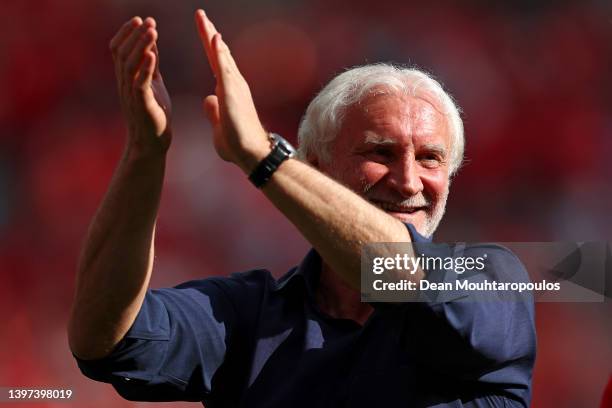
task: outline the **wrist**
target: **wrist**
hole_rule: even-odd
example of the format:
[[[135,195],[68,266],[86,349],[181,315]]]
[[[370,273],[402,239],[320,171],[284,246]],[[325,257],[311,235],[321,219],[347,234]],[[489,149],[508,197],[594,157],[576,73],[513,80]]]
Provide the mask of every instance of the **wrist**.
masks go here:
[[[153,146],[143,146],[142,144],[134,143],[128,143],[125,148],[123,159],[129,163],[147,163],[145,162],[154,163],[165,162],[167,150]]]
[[[170,138],[165,136],[145,135],[130,133],[125,149],[125,158],[131,161],[145,161],[149,160],[154,161],[165,160],[166,155],[170,145]]]
[[[236,160],[236,163],[247,176],[251,174],[261,161],[272,151],[271,144],[265,131],[262,131],[264,137],[256,137],[257,142],[248,148],[244,150],[242,155]]]
[[[256,188],[261,188],[271,179],[272,175],[276,172],[283,162],[289,159],[295,155],[295,150],[291,144],[279,135],[274,133],[268,133],[268,139],[270,143],[270,152],[262,159],[258,163],[254,169],[249,174],[249,179]]]

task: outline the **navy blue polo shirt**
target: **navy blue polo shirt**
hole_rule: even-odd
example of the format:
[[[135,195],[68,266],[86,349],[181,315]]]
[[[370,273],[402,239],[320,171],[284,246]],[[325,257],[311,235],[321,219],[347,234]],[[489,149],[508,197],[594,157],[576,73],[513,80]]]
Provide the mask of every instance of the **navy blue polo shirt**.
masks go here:
[[[374,304],[374,312],[363,326],[351,320],[331,318],[318,309],[314,298],[322,265],[319,255],[312,249],[300,265],[276,281],[267,270],[254,270],[225,277],[191,281],[172,288],[148,291],[136,321],[110,356],[94,361],[77,360],[82,372],[92,379],[110,383],[125,399],[148,401],[202,401],[208,408],[233,406],[268,407],[527,407],[530,401],[531,378],[535,355],[534,300],[529,296],[512,301],[466,301],[465,296],[450,300],[397,304]],[[495,271],[513,276],[514,281],[529,280],[522,264],[510,251],[498,246],[487,246],[486,251]],[[484,249],[477,245],[463,249],[465,256],[478,256]],[[429,242],[408,225],[415,244]]]

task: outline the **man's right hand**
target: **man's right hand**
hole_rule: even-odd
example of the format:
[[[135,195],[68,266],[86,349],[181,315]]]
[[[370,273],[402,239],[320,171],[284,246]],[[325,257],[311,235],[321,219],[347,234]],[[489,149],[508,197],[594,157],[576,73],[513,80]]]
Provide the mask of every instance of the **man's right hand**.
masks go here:
[[[134,17],[123,25],[110,42],[110,48],[113,57],[121,105],[124,114],[128,123],[129,134],[128,147],[131,151],[142,154],[166,153],[171,141],[171,129],[170,125],[171,111],[171,102],[159,70],[159,58],[156,42],[158,36],[155,19],[148,17],[144,21],[139,17]]]
[[[125,24],[113,38],[110,45],[113,55],[121,103],[129,128],[127,148],[118,164],[107,192],[89,228],[78,263],[75,293],[68,329],[69,344],[73,353],[82,359],[97,359],[108,355],[123,338],[135,321],[145,297],[153,268],[155,223],[159,207],[165,168],[165,154],[171,141],[170,118],[170,101],[158,68],[155,21],[151,18],[144,20],[136,16]]]

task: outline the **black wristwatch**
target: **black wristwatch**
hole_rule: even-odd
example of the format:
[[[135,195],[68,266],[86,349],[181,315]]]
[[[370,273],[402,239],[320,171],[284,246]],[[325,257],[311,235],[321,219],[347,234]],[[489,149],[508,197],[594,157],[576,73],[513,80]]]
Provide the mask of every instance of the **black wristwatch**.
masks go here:
[[[268,136],[272,144],[272,150],[257,166],[250,175],[249,179],[257,188],[261,188],[270,179],[272,175],[284,161],[294,156],[295,156],[295,150],[289,142],[279,135],[274,133],[269,133]]]

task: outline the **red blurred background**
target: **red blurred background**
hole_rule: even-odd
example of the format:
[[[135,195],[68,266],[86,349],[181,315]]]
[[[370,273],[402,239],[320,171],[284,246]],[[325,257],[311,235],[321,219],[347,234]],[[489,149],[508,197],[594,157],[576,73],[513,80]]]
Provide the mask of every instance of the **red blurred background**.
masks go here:
[[[195,9],[203,6],[222,32],[251,85],[260,114],[267,127],[294,141],[299,120],[310,99],[333,75],[352,65],[381,61],[415,64],[437,75],[463,107],[467,141],[467,163],[452,184],[448,212],[435,239],[442,241],[611,241],[612,229],[612,108],[612,3],[606,0],[556,1],[441,1],[413,4],[390,1],[281,0],[204,2],[122,1],[7,1],[1,6],[0,111],[0,305],[4,319],[0,336],[0,386],[71,388],[77,397],[70,403],[18,404],[25,406],[136,406],[118,397],[109,386],[89,381],[80,374],[68,350],[65,330],[80,242],[121,153],[125,130],[118,106],[108,42],[123,22],[135,15],[157,18],[162,72],[173,99],[175,138],[171,150],[157,233],[157,255],[153,286],[168,286],[194,278],[265,266],[278,276],[300,260],[309,246],[291,225],[234,168],[215,157],[210,131],[201,111],[201,98],[213,90],[213,80],[197,39],[192,16]],[[533,407],[597,407],[612,369],[612,309],[609,303],[537,304],[538,352],[533,391]]]

